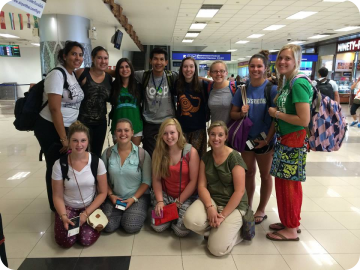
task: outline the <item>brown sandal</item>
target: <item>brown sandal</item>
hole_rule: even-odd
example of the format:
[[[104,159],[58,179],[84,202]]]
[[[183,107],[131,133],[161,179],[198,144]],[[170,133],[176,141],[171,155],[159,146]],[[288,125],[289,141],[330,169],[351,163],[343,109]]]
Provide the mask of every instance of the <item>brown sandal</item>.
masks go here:
[[[278,238],[271,237],[269,233],[267,235],[266,233],[266,238],[271,240],[274,241],[299,241],[299,237],[293,238],[288,238],[276,231],[272,233],[270,233],[276,236],[280,237],[280,239]]]
[[[269,225],[269,229],[276,231],[282,230],[286,228],[285,227],[282,223],[274,223]],[[298,228],[297,233],[301,233],[301,229],[299,229]],[[276,225],[276,229],[275,227]]]

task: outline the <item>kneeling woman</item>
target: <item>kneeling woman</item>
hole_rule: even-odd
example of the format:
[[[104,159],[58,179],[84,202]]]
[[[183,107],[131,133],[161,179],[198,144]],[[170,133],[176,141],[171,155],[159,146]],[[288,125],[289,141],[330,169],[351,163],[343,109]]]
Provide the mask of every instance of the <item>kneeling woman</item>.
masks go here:
[[[53,167],[52,178],[53,200],[56,211],[55,216],[55,240],[60,247],[68,248],[74,245],[76,241],[85,246],[89,246],[96,242],[101,233],[88,225],[86,221],[89,215],[98,208],[105,201],[107,189],[106,170],[103,162],[95,156],[93,156],[86,151],[89,144],[89,131],[87,127],[77,120],[69,127],[68,142],[69,147],[72,151],[67,157],[68,170],[67,176],[62,174],[63,158],[56,161]],[[68,232],[69,224],[74,225],[71,219],[80,215],[80,230],[79,234],[68,237]],[[95,179],[91,169],[93,163],[96,158],[98,161],[97,178]]]
[[[180,237],[186,236],[190,231],[183,225],[183,215],[187,209],[195,199],[193,195],[196,189],[199,167],[199,157],[196,149],[186,142],[179,122],[175,119],[168,119],[164,121],[160,127],[156,142],[156,146],[153,155],[152,165],[153,171],[153,191],[151,200],[154,207],[156,216],[160,216],[164,206],[176,202],[179,217],[177,220],[168,222],[160,225],[156,225],[152,224],[152,228],[157,232],[161,232],[171,227],[176,235]]]
[[[208,248],[211,253],[216,256],[222,256],[229,253],[235,245],[242,241],[240,234],[240,229],[242,226],[242,215],[245,214],[248,207],[248,200],[245,188],[245,173],[246,165],[238,152],[226,146],[225,143],[228,133],[225,123],[221,121],[214,121],[208,129],[209,143],[212,149],[203,156],[200,164],[198,190],[200,198],[191,205],[187,211],[184,218],[184,223],[187,228],[197,233],[208,237]]]
[[[102,158],[107,168],[109,177],[108,198],[101,208],[110,221],[103,231],[107,232],[112,232],[122,227],[128,233],[137,233],[142,227],[146,218],[147,210],[149,206],[149,195],[144,193],[149,189],[151,181],[151,159],[148,153],[143,149],[137,146],[131,141],[134,134],[133,126],[130,120],[123,118],[117,121],[114,134],[115,134],[117,143],[104,151]],[[115,208],[118,199],[127,204],[125,210]]]

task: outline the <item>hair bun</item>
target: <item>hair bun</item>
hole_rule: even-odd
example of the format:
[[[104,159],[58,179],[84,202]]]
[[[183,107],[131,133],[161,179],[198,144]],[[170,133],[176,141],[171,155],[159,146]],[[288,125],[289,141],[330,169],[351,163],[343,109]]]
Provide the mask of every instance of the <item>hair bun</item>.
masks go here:
[[[264,56],[268,62],[269,55],[271,53],[267,50],[262,50],[258,53],[263,55],[264,55]]]

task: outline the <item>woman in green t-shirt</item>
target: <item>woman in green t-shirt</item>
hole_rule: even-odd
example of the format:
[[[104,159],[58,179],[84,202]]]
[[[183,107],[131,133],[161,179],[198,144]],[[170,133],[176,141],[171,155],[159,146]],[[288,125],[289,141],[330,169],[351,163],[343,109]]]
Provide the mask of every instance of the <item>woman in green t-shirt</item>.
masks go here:
[[[271,169],[271,173],[275,178],[275,185],[278,210],[281,223],[272,224],[268,227],[276,232],[266,234],[268,239],[276,241],[299,241],[298,237],[300,222],[300,216],[302,201],[302,189],[301,182],[305,181],[306,177],[305,173],[306,153],[306,131],[304,127],[308,126],[310,119],[310,105],[312,101],[313,92],[311,84],[305,78],[299,78],[292,82],[293,78],[299,73],[301,58],[301,46],[290,44],[285,46],[279,51],[276,63],[277,71],[280,75],[276,102],[277,108],[269,107],[269,112],[270,116],[274,117],[276,122],[275,127],[278,139],[275,147],[275,151]]]
[[[141,94],[138,86],[134,76],[134,69],[132,64],[129,59],[125,58],[121,58],[117,63],[115,71],[115,79],[112,85],[112,90],[111,103],[113,107],[112,112],[112,116],[108,116],[112,118],[112,123],[111,130],[113,135],[116,127],[117,120],[124,118],[124,119],[128,119],[133,123],[134,134],[131,140],[136,146],[140,145],[142,136],[143,128],[143,124],[140,112]]]
[[[192,204],[187,210],[185,214],[184,221],[185,226],[189,229],[208,238],[208,248],[211,253],[216,256],[222,256],[228,254],[236,244],[242,241],[240,234],[240,229],[242,226],[242,215],[245,214],[248,207],[248,200],[245,188],[245,175],[246,165],[238,152],[225,145],[228,134],[228,129],[223,121],[215,121],[210,126],[208,130],[210,151],[203,155],[199,171],[198,187],[199,199]]]

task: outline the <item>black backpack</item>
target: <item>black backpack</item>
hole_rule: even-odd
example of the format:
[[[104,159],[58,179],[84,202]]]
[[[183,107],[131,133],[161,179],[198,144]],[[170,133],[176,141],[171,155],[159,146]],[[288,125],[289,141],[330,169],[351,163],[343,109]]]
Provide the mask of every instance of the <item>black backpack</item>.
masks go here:
[[[65,181],[65,179],[70,180],[70,179],[68,176],[69,165],[68,162],[68,154],[67,154],[60,157],[60,164],[62,175],[63,180]],[[90,168],[91,166],[91,171],[95,179],[95,184],[97,184],[97,174],[99,161],[99,157],[91,153],[89,153],[91,156],[91,163]]]
[[[326,96],[330,97],[330,99],[334,100],[334,91],[332,85],[328,82],[331,80],[327,79],[324,81],[316,80],[317,84],[316,87],[320,92],[322,94]]]
[[[39,114],[48,103],[47,100],[43,105],[43,101],[44,83],[45,79],[43,79],[31,88],[30,88],[28,92],[25,92],[24,97],[17,100],[15,104],[14,112],[15,116],[15,120],[13,123],[16,129],[20,131],[33,131],[37,119]],[[52,70],[59,70],[63,74],[64,78],[64,89],[68,89],[69,86],[67,82],[67,77],[65,72],[61,67],[57,67]]]

